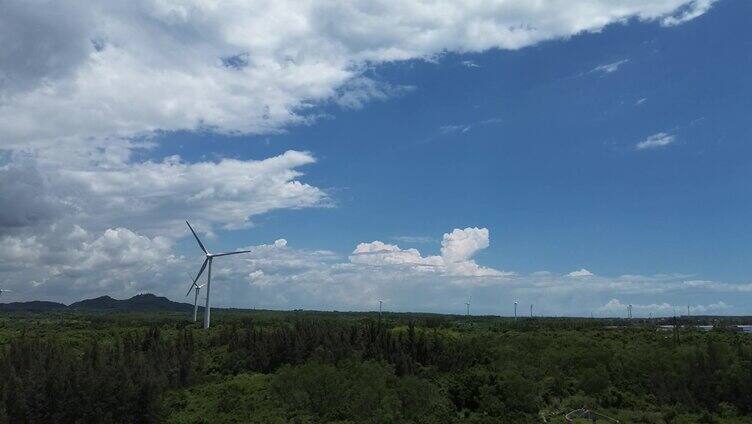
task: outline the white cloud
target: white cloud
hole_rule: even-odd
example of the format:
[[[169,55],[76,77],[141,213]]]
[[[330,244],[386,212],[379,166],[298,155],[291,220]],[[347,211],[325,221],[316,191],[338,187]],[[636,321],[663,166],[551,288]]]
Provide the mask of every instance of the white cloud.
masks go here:
[[[455,229],[450,233],[444,234],[441,245],[441,256],[449,274],[459,276],[486,277],[505,277],[513,274],[477,265],[471,258],[479,251],[489,246],[489,232],[487,228],[468,227],[464,229]]]
[[[439,128],[443,134],[462,133],[466,133],[472,129],[472,125],[457,125],[451,124],[449,125],[444,125]]]
[[[450,262],[442,256],[423,256],[418,251],[380,242],[360,243],[348,258],[330,251],[293,248],[283,238],[266,245],[246,246],[252,253],[223,258],[214,262],[212,292],[215,306],[282,308],[306,308],[352,310],[373,309],[377,298],[387,299],[387,309],[409,311],[462,312],[468,295],[472,293],[474,313],[511,314],[512,299],[523,305],[533,303],[537,314],[588,315],[591,310],[616,315],[626,312],[626,303],[607,303],[622,296],[652,299],[648,303],[633,302],[635,314],[669,315],[673,307],[670,300],[680,296],[700,296],[710,301],[691,306],[693,313],[743,313],[748,311],[729,304],[747,303],[752,293],[752,284],[734,284],[694,279],[688,275],[671,274],[647,276],[629,275],[610,277],[595,275],[583,279],[549,272],[536,272],[528,275],[507,273],[477,265],[470,256],[486,245],[482,229],[468,228],[447,233],[445,247],[454,253]],[[69,301],[106,294],[124,298],[140,292],[156,292],[180,301],[188,288],[188,274],[194,275],[202,260],[200,256],[184,258],[176,254],[173,239],[161,236],[149,237],[124,228],[90,231],[74,226],[52,225],[45,232],[31,237],[0,236],[0,267],[5,287],[13,290],[4,301],[31,299],[49,299]]]
[[[381,98],[391,91],[363,77],[363,71],[373,65],[390,61],[431,58],[446,52],[478,52],[493,48],[516,49],[543,41],[601,29],[607,25],[635,18],[673,25],[707,12],[712,0],[609,1],[605,0],[568,1],[552,0],[539,4],[523,0],[482,3],[441,1],[429,5],[417,2],[332,2],[280,1],[273,4],[250,2],[225,7],[201,1],[170,2],[148,1],[127,3],[108,1],[78,6],[63,2],[30,3],[22,1],[5,2],[0,19],[3,42],[0,46],[0,91],[0,138],[5,148],[24,149],[47,146],[63,141],[113,139],[152,132],[206,128],[229,133],[266,133],[280,130],[288,125],[308,121],[312,104],[333,99],[349,107],[357,107],[369,98]]]
[[[374,100],[386,100],[413,90],[416,87],[408,86],[393,86],[387,83],[375,81],[371,79],[363,77],[358,77],[350,80],[338,89],[338,93],[334,99],[335,103],[342,107],[354,109],[358,109],[364,106],[368,102]]]
[[[173,271],[180,268],[182,262],[172,251],[172,242],[168,238],[157,236],[150,238],[124,228],[114,228],[95,233],[90,233],[77,226],[68,228],[55,224],[47,228],[46,232],[31,236],[0,236],[0,244],[5,247],[0,255],[1,272],[8,284],[14,287],[17,297],[26,299],[53,298],[71,301],[78,300],[83,296],[96,296],[104,294],[119,295],[131,295],[141,291],[164,290],[165,276],[172,278],[179,273]]]
[[[618,70],[621,66],[629,61],[628,59],[625,59],[602,65],[600,65],[590,71],[593,72],[612,73]]]
[[[304,152],[289,151],[277,156],[258,161],[250,160],[222,159],[211,162],[188,163],[175,156],[158,162],[91,161],[87,164],[37,160],[22,154],[12,154],[9,162],[0,167],[0,181],[7,182],[0,193],[0,277],[15,293],[14,300],[48,298],[70,301],[98,295],[129,296],[146,290],[180,297],[187,271],[195,272],[194,267],[174,253],[174,242],[188,233],[183,220],[190,219],[202,232],[211,233],[216,226],[232,229],[250,226],[254,217],[272,210],[327,206],[326,192],[299,181],[302,175],[298,168],[316,162],[312,155]],[[284,248],[287,241],[280,239],[273,244],[274,248]]]
[[[113,164],[109,163],[82,167],[69,167],[65,164],[40,163],[20,158],[0,167],[0,181],[7,181],[9,189],[0,192],[0,211],[0,229],[29,227],[59,220],[69,220],[76,223],[86,220],[88,228],[103,229],[114,224],[126,226],[150,233],[167,235],[184,232],[183,220],[190,218],[210,229],[212,224],[230,228],[241,228],[249,225],[251,217],[278,209],[291,209],[324,205],[328,197],[322,190],[299,181],[302,174],[297,168],[314,163],[316,158],[305,152],[288,151],[278,156],[258,161],[227,159],[211,162],[188,163],[175,156],[156,162]]]
[[[466,260],[473,256],[477,252],[489,246],[489,232],[487,228],[468,227],[464,229],[455,229],[450,233],[444,234],[441,245],[441,250],[442,256],[447,263],[458,262]]]
[[[710,8],[717,0],[694,0],[690,3],[685,5],[679,12],[663,18],[662,24],[668,26],[673,26],[681,24],[700,16],[709,10]]]
[[[418,270],[427,271],[435,271],[444,266],[442,258],[438,256],[433,256],[423,257],[418,250],[413,248],[403,250],[396,245],[386,244],[380,241],[374,241],[369,243],[362,243],[358,244],[350,256],[350,262],[361,265],[380,266],[405,266],[412,267]]]
[[[489,246],[489,233],[487,228],[469,228],[462,229],[455,229],[450,233],[444,234],[441,244],[441,256],[424,256],[416,249],[402,249],[396,245],[386,244],[380,241],[359,244],[350,256],[350,262],[354,264],[376,266],[395,266],[410,267],[418,271],[439,273],[443,275],[454,277],[490,277],[501,278],[513,275],[494,269],[480,266],[471,258],[479,251]],[[478,280],[458,280],[459,284],[478,284]]]
[[[737,284],[692,280],[689,276],[676,274],[646,276],[630,275],[611,277],[593,275],[587,278],[573,278],[566,274],[539,272],[526,275],[508,273],[491,277],[450,271],[441,256],[424,256],[414,249],[402,249],[398,246],[380,242],[360,243],[348,259],[331,252],[304,250],[289,247],[257,246],[250,255],[242,257],[231,266],[226,266],[216,287],[217,303],[226,305],[236,299],[257,299],[263,307],[292,308],[302,307],[330,309],[374,309],[377,305],[376,299],[388,299],[388,307],[393,310],[448,312],[462,313],[469,293],[473,298],[473,311],[477,313],[512,314],[512,300],[518,300],[522,305],[535,304],[535,310],[541,314],[566,314],[586,316],[593,310],[616,315],[625,311],[626,305],[613,304],[603,307],[607,300],[625,296],[655,300],[646,304],[634,303],[636,315],[653,311],[656,316],[670,314],[663,304],[676,297],[690,295],[711,298],[709,302],[692,306],[695,313],[743,313],[745,309],[738,309],[725,302],[752,294],[752,284]]]
[[[582,269],[568,273],[567,276],[577,278],[582,278],[594,276],[594,274],[588,270],[584,268],[582,268]]]
[[[639,304],[631,304],[633,316],[647,316],[650,314],[657,316],[681,315],[685,314],[687,305],[674,305],[665,303]],[[722,301],[705,305],[690,305],[690,312],[696,314],[712,314],[721,313],[730,309],[732,306],[727,304]],[[614,298],[596,310],[600,312],[613,316],[626,316],[629,303],[623,303],[618,299]]]
[[[502,119],[498,117],[490,118],[466,124],[453,124],[443,125],[439,127],[440,132],[443,134],[467,133],[472,130],[481,127],[491,125],[499,125],[503,123]]]
[[[636,148],[638,150],[653,149],[663,147],[669,145],[675,141],[675,136],[664,132],[662,132],[651,135],[641,142],[637,143]]]

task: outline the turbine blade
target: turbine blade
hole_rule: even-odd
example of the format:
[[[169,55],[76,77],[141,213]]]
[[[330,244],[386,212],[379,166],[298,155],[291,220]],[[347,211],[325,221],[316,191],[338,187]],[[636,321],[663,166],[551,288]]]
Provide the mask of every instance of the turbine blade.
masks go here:
[[[193,234],[200,247],[206,255],[208,252],[202,243],[194,230],[187,220],[186,223]]]
[[[243,250],[245,251],[225,252],[227,253],[214,254],[213,256],[215,257],[232,255],[252,252],[252,250]]]
[[[200,270],[197,275],[193,281],[194,283],[199,279],[206,267],[209,260],[209,258],[206,258]]]
[[[186,298],[190,293],[194,288],[195,284],[196,283],[192,283],[187,293],[186,294]]]

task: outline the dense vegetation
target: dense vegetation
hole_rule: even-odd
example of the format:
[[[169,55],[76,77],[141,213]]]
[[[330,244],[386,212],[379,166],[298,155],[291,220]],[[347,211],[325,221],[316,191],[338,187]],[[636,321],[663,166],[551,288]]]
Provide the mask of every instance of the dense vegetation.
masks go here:
[[[564,422],[563,413],[585,406],[629,422],[660,423],[751,423],[752,405],[752,335],[719,331],[683,330],[665,333],[646,323],[610,329],[599,320],[472,318],[430,315],[388,314],[381,320],[374,315],[294,312],[218,311],[216,326],[207,332],[186,321],[182,314],[101,314],[60,311],[31,314],[0,314],[0,423],[164,423],[321,423],[515,423]]]

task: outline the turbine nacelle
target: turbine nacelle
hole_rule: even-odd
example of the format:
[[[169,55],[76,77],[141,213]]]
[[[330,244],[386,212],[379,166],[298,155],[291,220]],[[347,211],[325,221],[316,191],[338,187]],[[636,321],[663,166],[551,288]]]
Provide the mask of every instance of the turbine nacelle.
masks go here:
[[[192,281],[188,291],[186,294],[186,298],[194,289],[197,292],[206,285],[204,284],[199,285],[195,282],[197,281]]]

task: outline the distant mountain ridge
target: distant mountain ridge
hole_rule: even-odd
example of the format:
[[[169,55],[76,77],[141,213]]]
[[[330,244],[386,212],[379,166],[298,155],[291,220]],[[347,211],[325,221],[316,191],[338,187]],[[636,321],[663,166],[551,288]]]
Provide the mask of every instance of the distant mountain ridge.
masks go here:
[[[187,303],[174,302],[164,297],[154,295],[154,294],[147,293],[137,295],[125,300],[118,300],[108,296],[103,296],[96,298],[83,300],[72,304],[67,308],[79,310],[103,310],[136,311],[192,311],[193,306]]]
[[[62,303],[43,301],[16,302],[0,304],[0,311],[28,311],[33,312],[59,310],[94,311],[112,311],[125,312],[160,311],[189,312],[193,310],[192,304],[171,301],[165,297],[157,296],[153,294],[147,293],[137,295],[127,299],[121,300],[115,299],[109,296],[103,296],[91,299],[87,299],[76,302],[68,306]]]
[[[65,304],[48,301],[30,301],[26,302],[18,302],[4,303],[0,304],[0,311],[47,311],[64,309],[68,308]]]

